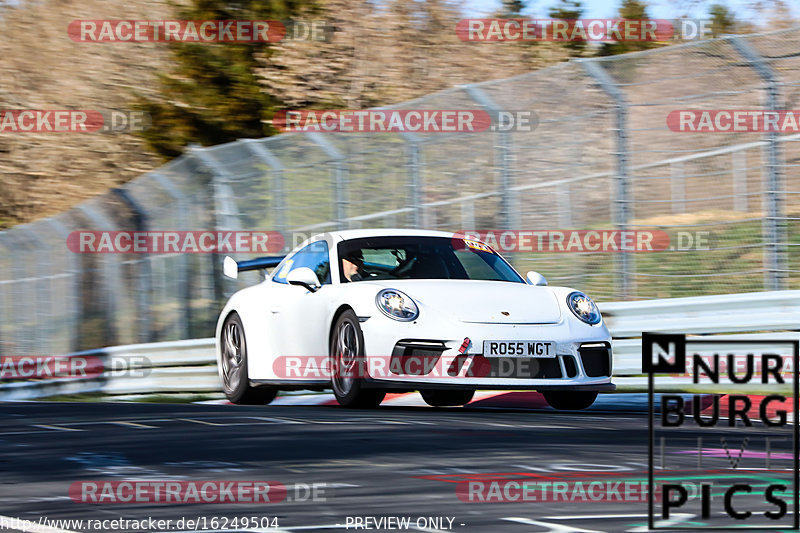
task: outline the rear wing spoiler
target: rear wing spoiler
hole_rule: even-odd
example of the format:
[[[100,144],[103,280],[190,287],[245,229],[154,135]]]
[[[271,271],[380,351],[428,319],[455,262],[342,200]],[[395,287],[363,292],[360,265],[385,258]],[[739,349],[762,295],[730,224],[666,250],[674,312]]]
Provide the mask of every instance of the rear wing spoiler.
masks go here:
[[[234,279],[238,278],[238,272],[257,270],[263,270],[273,268],[279,265],[286,256],[259,257],[255,259],[237,262],[231,257],[226,256],[223,263],[223,272],[225,276]]]

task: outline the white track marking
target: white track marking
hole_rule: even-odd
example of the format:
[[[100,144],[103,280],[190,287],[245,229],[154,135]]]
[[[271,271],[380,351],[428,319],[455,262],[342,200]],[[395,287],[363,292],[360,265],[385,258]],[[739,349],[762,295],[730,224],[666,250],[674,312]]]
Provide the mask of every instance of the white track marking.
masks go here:
[[[305,422],[298,421],[293,419],[275,418],[265,417],[256,417],[250,416],[248,417],[244,417],[242,418],[264,421],[275,422],[281,424],[305,424]]]
[[[39,434],[43,433],[42,432],[38,430],[36,431],[26,431],[8,432],[0,433],[0,437],[6,436],[17,435]]]
[[[134,422],[124,421],[110,421],[109,424],[119,425],[125,427],[131,427],[143,429],[158,429],[158,427]]]
[[[656,520],[653,525],[657,528],[668,528],[671,526],[682,523],[687,522],[695,517],[697,515],[690,513],[675,513],[674,517],[666,520]],[[627,532],[634,533],[645,533],[651,531],[646,524],[641,526],[626,530]]]
[[[501,519],[504,520],[529,525],[533,525],[549,529],[544,533],[605,533],[603,530],[594,530],[578,528],[548,522],[544,522],[527,518],[517,517],[507,517]]]
[[[34,503],[38,502],[61,501],[65,501],[63,500],[71,501],[71,498],[67,496],[54,496],[52,497],[42,497],[30,498],[26,497],[4,498],[0,498],[0,501],[7,502],[13,502]]]
[[[35,427],[45,429],[61,431],[86,431],[81,429],[65,427],[61,426],[41,424],[33,424],[32,427]]]
[[[178,418],[180,419],[175,419],[181,421],[182,421],[199,424],[213,426],[224,426],[228,424],[223,424],[211,422],[200,420],[185,418]]]
[[[544,519],[553,520],[576,520],[589,519],[593,520],[614,519],[647,519],[649,515],[645,513],[637,513],[635,514],[616,514],[594,515],[572,515],[550,516],[543,517]],[[697,516],[691,513],[676,513],[673,518],[666,520],[659,520],[654,523],[656,527],[664,528],[686,522]],[[648,526],[645,525],[626,530],[629,533],[645,533],[649,531]],[[552,528],[551,532],[584,531],[576,529],[558,530]]]
[[[647,514],[637,513],[639,514],[619,514],[597,515],[572,515],[550,516],[543,517],[544,519],[553,520],[566,520],[589,519],[610,519],[633,518],[648,518]]]

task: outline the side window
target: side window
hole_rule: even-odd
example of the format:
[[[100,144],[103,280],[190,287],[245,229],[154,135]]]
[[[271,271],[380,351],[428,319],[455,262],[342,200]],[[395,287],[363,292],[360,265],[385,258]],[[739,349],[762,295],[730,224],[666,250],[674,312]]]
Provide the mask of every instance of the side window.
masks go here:
[[[318,241],[311,244],[303,250],[308,249],[308,253],[304,255],[301,261],[302,265],[296,262],[292,269],[302,266],[310,268],[317,276],[321,284],[331,284],[330,265],[328,245],[325,241]]]
[[[317,276],[321,284],[331,284],[329,252],[326,241],[317,241],[308,245],[300,250],[289,259],[285,261],[280,265],[272,279],[274,282],[286,284],[286,277],[288,273],[297,268],[304,267],[310,268]]]

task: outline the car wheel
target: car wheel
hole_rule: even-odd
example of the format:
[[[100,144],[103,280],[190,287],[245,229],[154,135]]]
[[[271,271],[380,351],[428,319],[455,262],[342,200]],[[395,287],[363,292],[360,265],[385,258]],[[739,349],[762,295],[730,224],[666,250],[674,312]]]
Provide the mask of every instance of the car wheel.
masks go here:
[[[554,408],[560,410],[580,410],[590,407],[594,402],[598,395],[598,391],[545,391],[543,395],[548,404]]]
[[[459,406],[464,405],[470,402],[474,395],[474,390],[422,390],[420,393],[423,399],[428,405],[436,407],[451,406]]]
[[[229,315],[222,328],[220,341],[221,353],[221,374],[224,394],[232,403],[250,405],[264,405],[270,403],[277,395],[277,389],[272,387],[253,387],[249,385],[247,366],[247,344],[241,320],[238,314],[234,312]]]
[[[375,408],[381,403],[385,396],[385,392],[378,389],[372,389],[364,387],[364,382],[361,376],[365,374],[364,340],[357,316],[352,310],[347,310],[341,314],[334,325],[331,337],[330,348],[331,368],[333,369],[332,382],[333,391],[338,403],[342,406],[350,408]]]

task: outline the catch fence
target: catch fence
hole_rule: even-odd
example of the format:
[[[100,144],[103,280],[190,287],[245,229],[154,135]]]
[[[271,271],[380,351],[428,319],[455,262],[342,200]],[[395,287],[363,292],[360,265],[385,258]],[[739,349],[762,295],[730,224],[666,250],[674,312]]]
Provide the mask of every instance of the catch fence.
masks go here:
[[[656,252],[617,253],[600,251],[578,253],[516,252],[505,254],[520,271],[539,270],[551,283],[581,288],[600,301],[611,301],[721,294],[799,288],[797,245],[800,241],[800,135],[792,132],[684,132],[668,128],[667,117],[675,110],[791,110],[800,95],[800,28],[765,34],[728,37],[618,56],[571,61],[509,79],[461,86],[387,108],[423,110],[480,109],[497,119],[500,113],[533,112],[537,127],[450,133],[289,133],[206,148],[192,147],[181,157],[118,188],[53,217],[0,232],[0,353],[12,355],[66,353],[103,346],[208,337],[225,297],[255,279],[226,280],[221,274],[222,257],[214,254],[76,254],[66,246],[69,234],[79,230],[261,230],[282,232],[288,249],[303,236],[334,229],[399,227],[450,230],[634,230],[667,232],[671,248]]]

